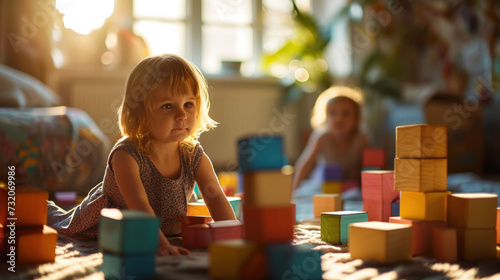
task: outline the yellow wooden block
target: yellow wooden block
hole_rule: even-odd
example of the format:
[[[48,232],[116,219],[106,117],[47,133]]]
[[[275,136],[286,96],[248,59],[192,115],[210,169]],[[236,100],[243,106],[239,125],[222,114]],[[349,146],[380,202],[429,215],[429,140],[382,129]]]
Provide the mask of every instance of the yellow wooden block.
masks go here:
[[[448,204],[447,221],[449,226],[464,228],[495,228],[496,224],[497,206],[497,194],[481,193],[460,193],[450,195],[447,202]]]
[[[16,218],[16,227],[31,227],[36,226],[40,227],[46,224],[48,204],[47,205],[48,194],[47,192],[37,188],[29,186],[18,186],[14,188],[10,187],[4,186],[0,187],[0,201],[1,205],[5,205],[5,207],[0,207],[0,223],[5,225],[7,222],[6,218]],[[12,206],[11,210],[6,206]]]
[[[395,158],[395,177],[394,186],[395,190],[406,191],[417,191],[421,192],[440,191],[445,191],[447,187],[447,159],[407,159]]]
[[[209,211],[205,203],[201,202],[189,202],[187,206],[187,216],[211,216]]]
[[[322,190],[324,194],[338,194],[342,192],[342,183],[339,181],[325,181],[322,186]]]
[[[396,158],[447,158],[447,129],[445,125],[410,125],[408,126],[400,126],[396,127]]]
[[[421,192],[401,191],[400,200],[400,214],[401,218],[406,219],[433,221],[442,221],[446,220],[446,209],[447,195],[451,192]]]
[[[54,262],[57,239],[57,231],[47,226],[43,226],[43,227],[16,229],[16,238],[17,260],[19,264],[28,264],[48,262]]]
[[[244,189],[245,198],[244,203],[247,205],[259,207],[288,205],[291,201],[292,195],[292,177],[291,173],[278,170],[273,170],[271,171],[263,171],[247,172],[243,173]]]
[[[379,222],[363,222],[350,224],[349,233],[349,249],[352,258],[377,261],[383,263],[389,263],[411,259],[412,249],[412,229],[410,225],[393,223]]]
[[[210,256],[210,266],[209,270],[211,278],[220,279],[239,279],[242,274],[245,263],[249,260],[253,253],[257,251],[257,246],[253,243],[242,240],[236,239],[234,240],[227,240],[215,242],[212,243],[209,248]]]
[[[341,194],[318,194],[313,196],[313,205],[314,217],[321,217],[321,213],[323,212],[327,212],[342,211],[343,207]]]
[[[496,231],[494,228],[488,229],[471,229],[457,228],[457,246],[458,256],[460,260],[469,260],[492,259],[496,258]]]

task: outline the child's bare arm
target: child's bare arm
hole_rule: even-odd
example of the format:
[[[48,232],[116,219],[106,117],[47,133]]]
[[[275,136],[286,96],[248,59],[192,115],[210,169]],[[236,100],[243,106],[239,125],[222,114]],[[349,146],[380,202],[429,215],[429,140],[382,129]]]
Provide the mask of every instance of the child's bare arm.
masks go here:
[[[112,164],[115,177],[119,189],[126,202],[128,209],[142,211],[150,214],[155,215],[154,211],[149,203],[148,198],[140,177],[138,164],[131,155],[124,151],[118,150],[113,153]],[[186,249],[173,246],[171,246],[168,240],[159,229],[159,254],[164,255],[173,254],[171,255],[190,254]]]
[[[207,155],[203,152],[200,162],[197,173],[195,178],[197,182],[205,203],[207,206],[213,219],[217,221],[222,220],[232,220],[236,219],[233,210],[220,186],[211,162]]]
[[[309,139],[307,144],[304,150],[299,158],[296,163],[295,174],[293,182],[293,189],[295,189],[299,186],[300,182],[307,178],[316,165],[316,160],[319,152],[320,152],[323,140],[322,134],[321,136],[313,132]]]

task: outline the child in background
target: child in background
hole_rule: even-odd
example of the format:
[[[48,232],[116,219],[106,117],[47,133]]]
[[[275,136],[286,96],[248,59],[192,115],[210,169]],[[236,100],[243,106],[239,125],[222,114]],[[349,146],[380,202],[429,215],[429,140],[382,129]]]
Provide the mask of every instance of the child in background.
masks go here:
[[[361,94],[353,89],[345,87],[332,87],[320,94],[313,109],[311,120],[311,124],[314,129],[303,152],[296,162],[296,170],[293,182],[294,189],[298,188],[303,180],[307,179],[315,167],[334,163],[340,165],[342,169],[342,180],[347,181],[360,181],[360,176],[362,165],[363,150],[367,145],[367,140],[364,134],[360,130],[361,109],[359,103],[361,100]]]
[[[128,79],[125,95],[119,111],[119,125],[123,138],[119,140],[110,153],[103,182],[92,189],[80,205],[66,212],[49,200],[48,225],[54,228],[61,234],[75,238],[96,239],[98,235],[98,226],[101,208],[113,208],[139,210],[158,216],[161,220],[158,255],[171,255],[190,254],[186,249],[171,245],[166,237],[178,235],[181,231],[180,218],[187,213],[187,203],[191,198],[196,180],[213,220],[225,220],[236,219],[233,211],[219,184],[210,160],[203,150],[197,140],[201,133],[215,127],[216,123],[208,116],[209,100],[206,81],[199,70],[193,64],[178,56],[167,54],[145,58],[132,71]]]

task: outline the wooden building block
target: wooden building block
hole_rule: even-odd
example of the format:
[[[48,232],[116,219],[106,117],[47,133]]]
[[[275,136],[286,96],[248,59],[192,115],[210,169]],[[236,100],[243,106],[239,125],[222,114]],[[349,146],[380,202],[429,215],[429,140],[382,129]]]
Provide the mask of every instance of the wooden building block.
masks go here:
[[[0,189],[0,204],[6,207],[0,207],[0,224],[7,225],[7,218],[16,218],[16,227],[41,227],[47,223],[47,215],[48,203],[47,205],[48,196],[47,192],[37,188],[29,186],[19,186],[15,187],[14,191],[9,190],[7,186],[3,185]],[[8,210],[9,203],[15,202],[14,207],[15,211],[11,212],[15,215],[13,217]],[[10,197],[9,192],[10,191],[15,194]],[[14,196],[15,201],[11,200]]]
[[[364,149],[363,154],[363,162],[362,166],[366,168],[377,168],[384,169],[386,164],[385,161],[386,159],[386,155],[385,150],[381,149],[369,148],[371,149]]]
[[[446,221],[427,221],[417,220],[403,219],[400,217],[391,217],[389,221],[393,223],[412,225],[412,255],[415,256],[419,255],[432,256],[432,230],[437,227],[446,227]]]
[[[433,256],[437,261],[444,262],[453,262],[457,261],[457,233],[455,228],[447,227],[437,227],[432,229],[432,240]]]
[[[328,164],[326,164],[323,168],[323,181],[340,181],[343,179],[342,174],[342,170],[340,165],[332,163]]]
[[[231,239],[243,239],[243,225],[240,221],[236,220],[225,220],[223,221],[215,221],[207,224],[211,228],[212,236],[212,241],[217,241]]]
[[[207,207],[204,202],[189,202],[187,206],[187,214],[185,215],[192,216],[211,216],[211,215]]]
[[[500,247],[498,244],[496,247],[496,255],[497,259],[500,259]]]
[[[363,211],[368,212],[369,217],[369,221],[379,221],[388,222],[391,215],[392,207],[392,201],[399,198],[399,191],[394,190],[394,171],[383,170],[385,171],[362,171],[362,187],[363,207]]]
[[[16,244],[17,264],[29,264],[49,262],[54,262],[56,254],[57,231],[45,225],[40,227],[20,228],[16,228]]]
[[[472,229],[456,228],[457,232],[457,246],[458,256],[459,260],[469,260],[492,259],[496,258],[496,231],[494,228],[484,229]]]
[[[407,225],[381,222],[362,222],[360,223],[354,223],[350,225],[349,234],[349,249],[352,258],[377,261],[383,263],[389,263],[411,259],[412,241],[412,231],[411,226]]]
[[[256,250],[244,264],[242,269],[241,274],[239,279],[244,280],[265,280],[268,276],[267,257],[264,251],[260,249]]]
[[[396,217],[400,216],[400,201],[399,199],[397,200],[392,202],[391,205],[391,215],[392,217]]]
[[[404,191],[415,191],[422,192],[441,191],[445,191],[447,187],[447,159],[405,159],[395,158],[394,162],[395,168],[395,180],[394,184],[395,190]]]
[[[500,244],[500,208],[497,208],[496,226],[497,236],[497,244]]]
[[[322,212],[342,211],[343,207],[343,203],[342,199],[341,194],[316,194],[318,195],[313,195],[313,207],[314,215],[315,219],[320,217]]]
[[[258,207],[288,205],[291,201],[292,195],[292,173],[285,173],[280,170],[268,170],[266,171],[247,172],[243,173],[243,184],[245,196],[245,204]]]
[[[240,219],[242,210],[241,211],[242,205],[242,198],[238,197],[227,197],[228,200],[234,212],[237,219]]]
[[[423,192],[401,191],[400,202],[400,217],[404,219],[409,219],[431,221],[442,221],[446,220],[446,207],[447,197],[450,192]]]
[[[105,208],[101,210],[101,214],[99,224],[99,246],[102,250],[118,254],[141,254],[154,253],[158,250],[159,226],[160,223],[158,218],[150,214],[140,211],[112,209]]]
[[[182,229],[187,226],[199,224],[206,224],[213,221],[212,217],[210,216],[182,216],[181,219],[181,227]]]
[[[346,192],[347,190],[356,189],[360,190],[360,182],[356,180],[345,180],[341,182],[341,186],[342,192]]]
[[[189,249],[204,249],[208,248],[213,239],[212,236],[212,232],[208,224],[196,224],[194,225],[186,226],[182,231],[181,235],[182,237],[182,247]]]
[[[57,192],[53,195],[55,195],[55,201],[58,206],[72,206],[77,204],[77,193],[75,192]]]
[[[242,172],[262,170],[281,169],[284,164],[284,152],[282,136],[276,135],[274,136],[252,136],[238,140],[238,149],[239,166]]]
[[[497,194],[479,193],[461,193],[459,194],[453,194],[448,197],[448,210],[447,217],[448,225],[453,227],[470,228],[495,228],[497,217]]]
[[[339,211],[335,212],[331,212],[321,213],[321,240],[329,243],[338,244],[344,244],[348,243],[349,231],[349,224],[359,222],[364,222],[368,221],[368,215],[366,212],[358,211]]]
[[[321,251],[317,250],[312,250],[313,246],[309,245],[276,244],[273,244],[266,247],[269,275],[269,279],[322,279],[321,258]]]
[[[396,158],[447,158],[447,129],[445,125],[410,125],[408,126],[400,126],[396,127]]]
[[[103,260],[101,268],[106,279],[143,279],[152,277],[156,275],[155,266],[155,253],[144,254],[120,255],[107,252],[102,252]]]
[[[325,194],[338,194],[342,192],[342,182],[340,181],[324,181],[322,185],[322,192]]]
[[[290,204],[286,206],[270,207],[263,208],[244,205],[243,208],[244,226],[245,238],[247,240],[262,244],[266,244],[280,242],[291,242],[293,239],[293,235],[296,216],[295,208],[295,204]]]
[[[242,240],[225,240],[212,243],[209,248],[210,254],[210,269],[209,267],[210,276],[215,279],[240,279],[245,264],[257,250],[257,246],[253,243]]]

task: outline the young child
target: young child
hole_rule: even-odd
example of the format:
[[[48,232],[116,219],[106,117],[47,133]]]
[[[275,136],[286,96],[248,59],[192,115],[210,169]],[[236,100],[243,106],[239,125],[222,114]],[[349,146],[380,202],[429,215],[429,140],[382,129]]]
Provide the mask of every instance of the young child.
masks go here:
[[[92,189],[80,205],[69,211],[65,211],[49,201],[48,225],[56,229],[60,234],[76,238],[97,239],[100,213],[102,208],[113,208],[139,210],[158,216],[161,220],[158,255],[171,255],[190,254],[187,250],[170,244],[167,237],[178,235],[181,231],[180,218],[187,213],[187,203],[192,196],[195,180],[214,221],[235,219],[234,213],[218,182],[210,160],[204,152],[197,140],[201,132],[215,127],[216,123],[208,116],[209,100],[206,81],[199,70],[192,64],[179,56],[167,54],[145,58],[131,72],[128,79],[125,95],[119,111],[119,125],[123,138],[114,146],[109,156],[103,182]]]
[[[360,130],[361,109],[358,103],[361,99],[360,93],[353,89],[345,87],[331,87],[320,95],[316,101],[312,114],[311,120],[311,124],[314,129],[303,152],[297,161],[295,174],[293,184],[294,189],[300,186],[300,183],[310,175],[312,170],[317,166],[323,166],[326,164],[335,163],[341,165],[343,180],[350,181],[354,180],[359,181],[362,164],[362,157],[363,151],[367,144],[366,138]]]

